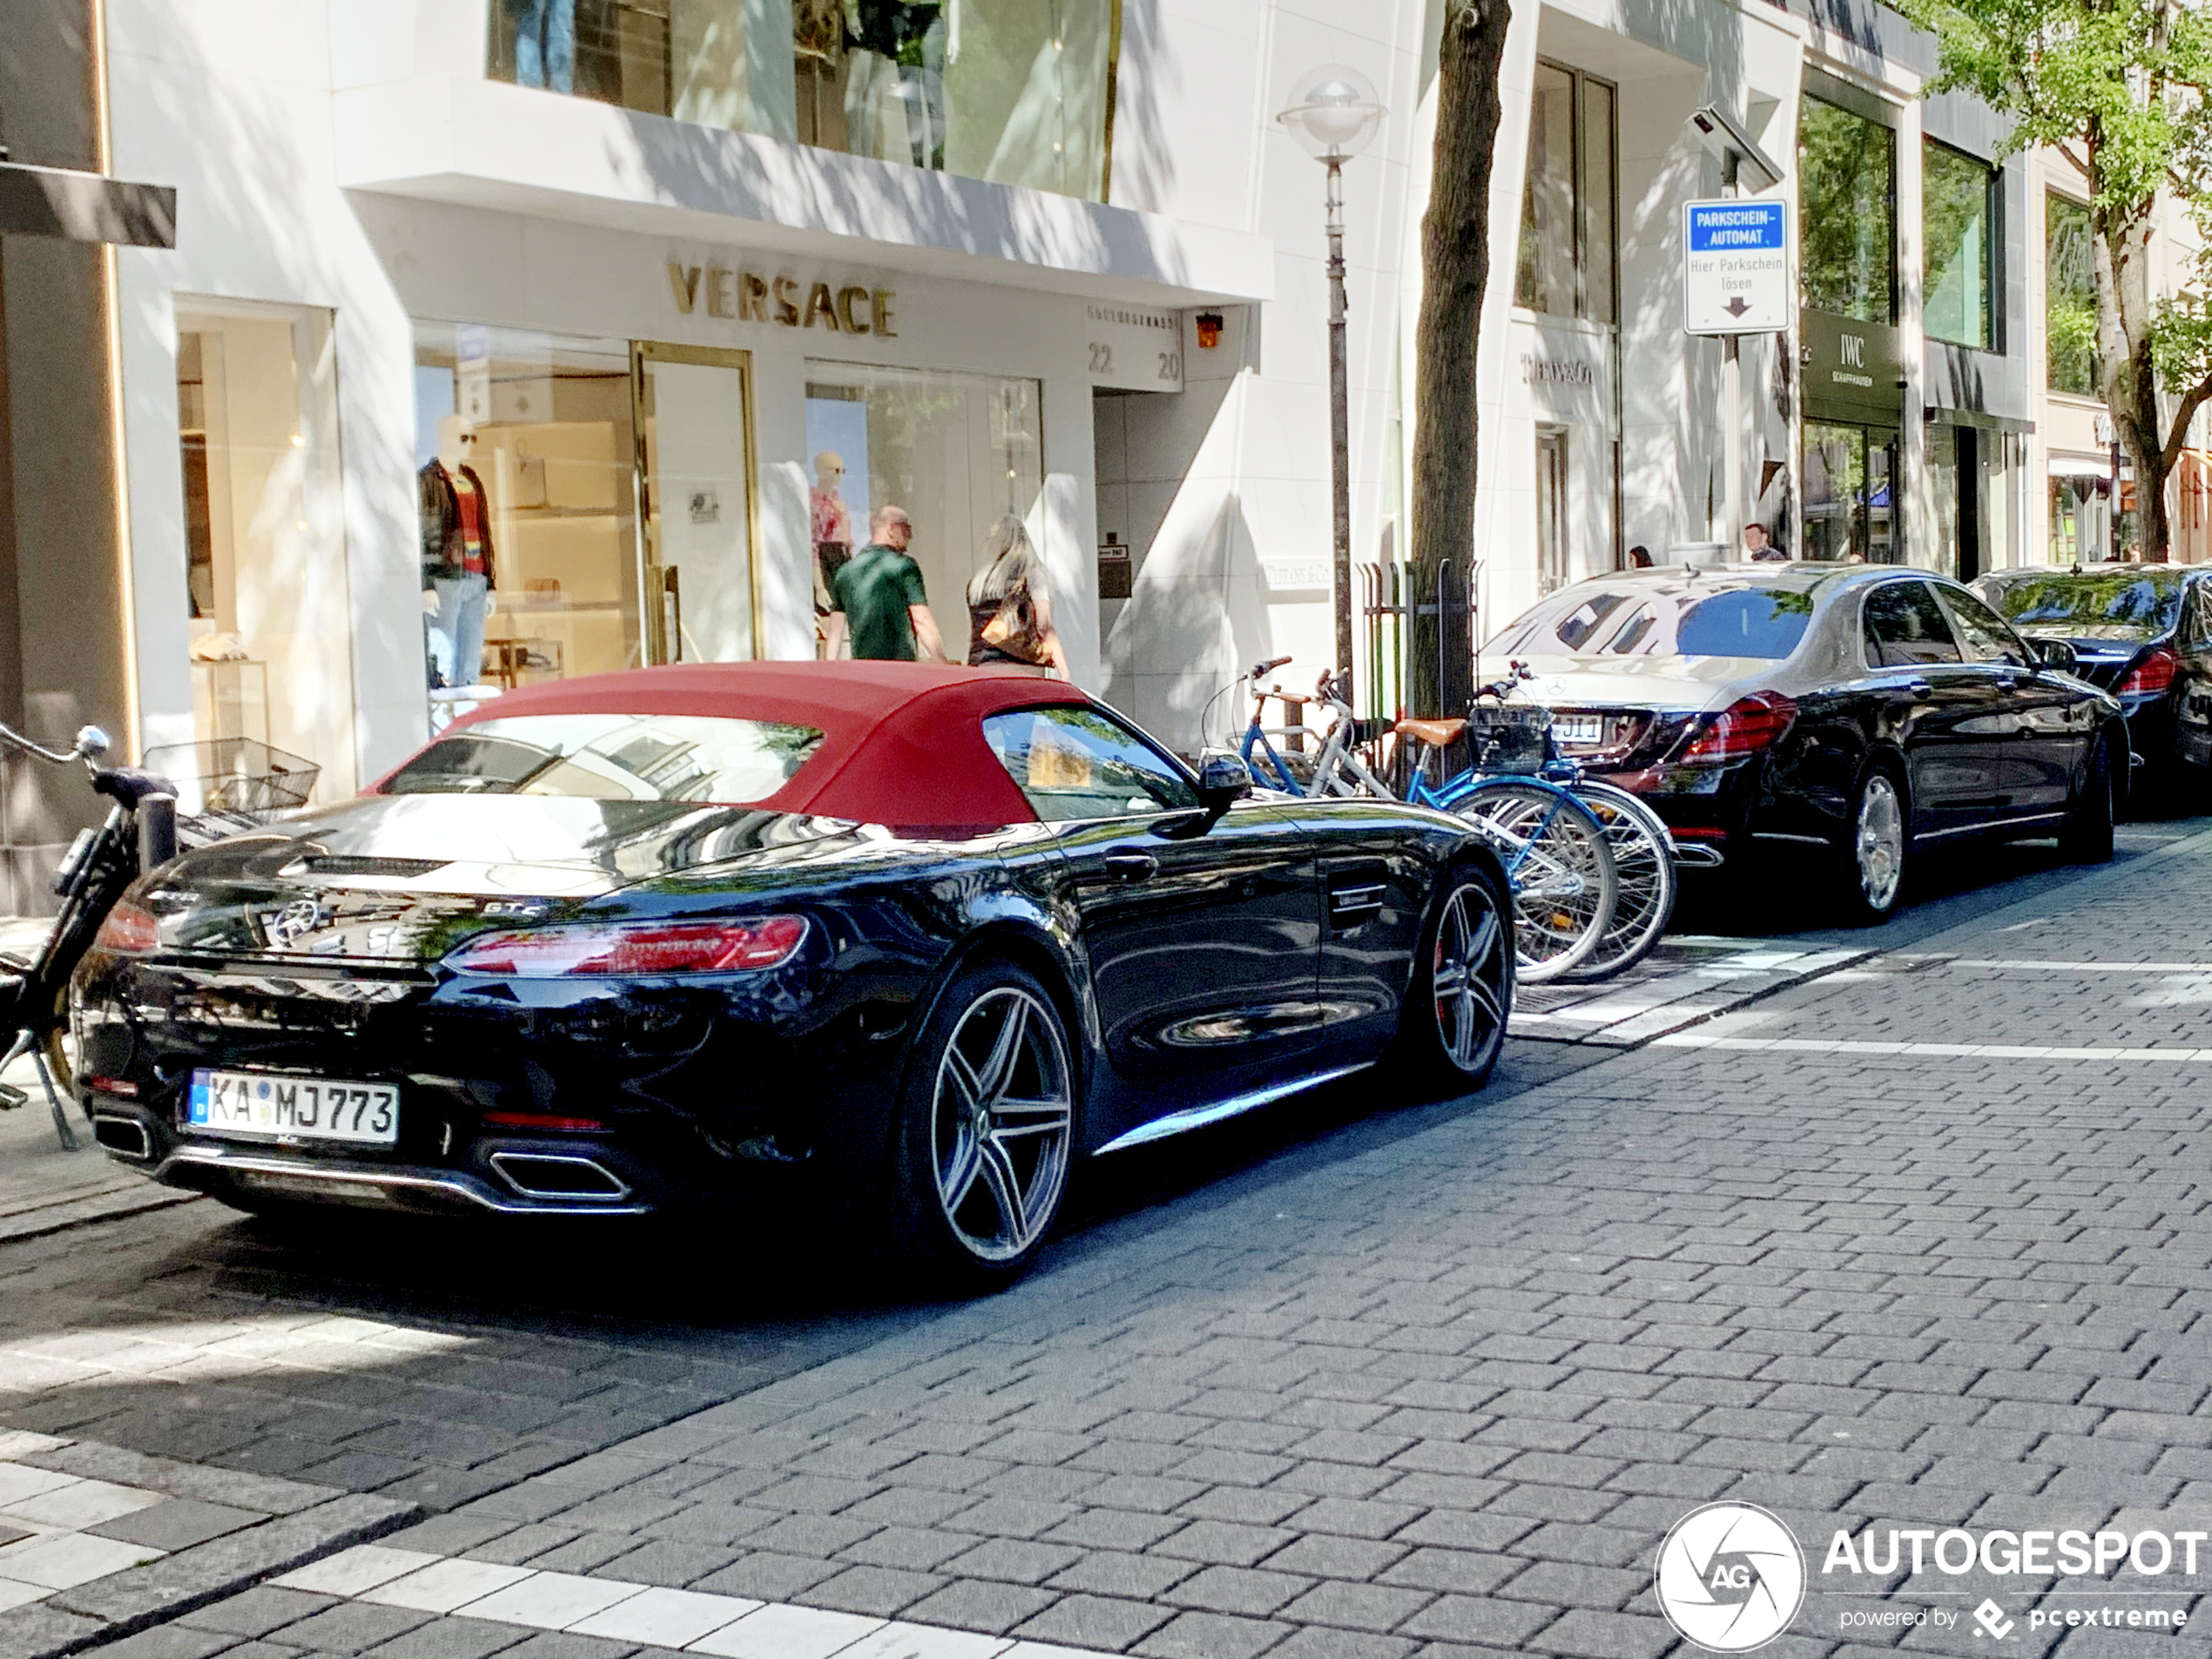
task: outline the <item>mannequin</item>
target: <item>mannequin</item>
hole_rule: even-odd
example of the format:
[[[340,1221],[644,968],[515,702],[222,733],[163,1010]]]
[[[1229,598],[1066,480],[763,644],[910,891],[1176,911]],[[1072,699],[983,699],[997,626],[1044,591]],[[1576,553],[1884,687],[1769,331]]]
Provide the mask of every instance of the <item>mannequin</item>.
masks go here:
[[[850,515],[839,490],[845,469],[840,455],[826,450],[814,455],[815,482],[810,491],[812,537],[814,556],[814,593],[819,639],[822,624],[830,613],[829,588],[837,570],[853,553]]]
[[[478,440],[473,425],[457,415],[447,415],[438,421],[436,455],[418,474],[423,610],[428,616],[433,671],[437,685],[470,685],[481,682],[484,622],[496,609],[496,578],[489,494],[469,460]]]

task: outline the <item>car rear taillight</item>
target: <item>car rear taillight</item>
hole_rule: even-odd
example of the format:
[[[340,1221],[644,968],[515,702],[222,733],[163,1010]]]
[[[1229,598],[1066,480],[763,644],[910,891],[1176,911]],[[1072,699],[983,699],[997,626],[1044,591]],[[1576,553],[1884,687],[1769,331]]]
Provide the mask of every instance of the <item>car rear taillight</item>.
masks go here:
[[[158,920],[153,914],[127,900],[118,900],[106,915],[95,938],[95,948],[117,954],[138,954],[152,952],[159,948]]]
[[[609,1126],[605,1122],[594,1118],[523,1111],[490,1111],[483,1114],[481,1122],[488,1126],[535,1130],[551,1132],[588,1132],[604,1131]]]
[[[2154,648],[2143,656],[2115,689],[2115,696],[2160,694],[2170,690],[2179,666],[2179,658],[2174,651],[2163,646]]]
[[[1681,764],[1696,765],[1718,764],[1740,759],[1764,751],[1778,741],[1796,718],[1797,706],[1792,699],[1775,692],[1759,692],[1745,697],[1710,718],[1681,756]]]
[[[471,941],[446,958],[446,966],[467,973],[529,979],[571,976],[633,976],[752,970],[775,967],[789,960],[806,937],[804,917],[776,916],[737,922],[663,922],[559,927],[495,934]]]

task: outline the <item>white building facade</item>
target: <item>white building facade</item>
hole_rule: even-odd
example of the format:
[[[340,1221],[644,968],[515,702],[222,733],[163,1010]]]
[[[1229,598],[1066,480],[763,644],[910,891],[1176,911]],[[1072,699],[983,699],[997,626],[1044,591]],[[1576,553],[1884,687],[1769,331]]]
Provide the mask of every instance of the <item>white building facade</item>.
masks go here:
[[[113,170],[179,188],[178,247],[122,254],[118,271],[136,733],[142,746],[243,735],[317,762],[326,799],[377,777],[429,730],[434,644],[423,595],[421,471],[466,428],[496,571],[478,678],[504,686],[649,662],[812,655],[822,544],[859,545],[871,506],[906,507],[941,631],[959,655],[971,628],[961,591],[1004,516],[1019,518],[1043,551],[1073,675],[1186,751],[1229,734],[1240,667],[1286,653],[1309,684],[1330,653],[1330,473],[1321,171],[1272,120],[1299,75],[1331,61],[1363,70],[1390,110],[1375,145],[1346,170],[1353,558],[1403,559],[1437,18],[1424,0],[108,0]],[[2024,557],[2032,407],[2020,162],[1989,171],[1979,229],[1945,217],[1941,340],[1924,326],[1923,146],[1988,163],[1997,138],[1965,111],[1917,100],[1927,45],[1876,9],[1571,0],[1516,10],[1493,191],[1493,275],[1478,368],[1480,497],[1469,550],[1487,631],[1550,588],[1683,543],[1728,538],[1718,344],[1681,333],[1681,205],[1723,187],[1689,117],[1717,105],[1783,165],[1773,193],[1797,208],[1807,110],[1870,167],[1820,184],[1881,199],[1880,238],[1822,253],[1831,307],[1743,344],[1743,499],[1789,548],[1971,570]]]

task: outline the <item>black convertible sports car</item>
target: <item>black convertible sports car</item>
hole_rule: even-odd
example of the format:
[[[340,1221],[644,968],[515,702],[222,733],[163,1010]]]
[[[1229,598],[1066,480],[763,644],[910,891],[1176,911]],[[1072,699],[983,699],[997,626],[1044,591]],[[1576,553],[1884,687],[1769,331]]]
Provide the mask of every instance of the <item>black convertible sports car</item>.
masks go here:
[[[2116,781],[2129,750],[2117,702],[2073,674],[2074,651],[2062,641],[2025,640],[1970,590],[1934,573],[1884,566],[1804,563],[1629,570],[1593,578],[1547,597],[1483,646],[1487,663],[1524,658],[1535,677],[1531,695],[1554,710],[1554,737],[1588,771],[1638,793],[1666,819],[1677,842],[1716,860],[1794,845],[1831,863],[1836,893],[1854,921],[1880,921],[1898,904],[1907,860],[1917,849],[1963,838],[2058,836],[2069,856],[2089,862],[2111,857]]]
[[[1211,756],[1197,774],[1081,691],[1020,673],[869,663],[698,665],[637,671],[516,691],[452,725],[360,798],[185,854],[144,877],[115,910],[75,981],[79,1081],[101,1144],[158,1179],[253,1210],[339,1200],[415,1211],[628,1215],[725,1204],[759,1177],[812,1179],[885,1220],[901,1251],[948,1276],[1008,1276],[1028,1261],[1054,1220],[1073,1161],[1194,1128],[1381,1061],[1431,1093],[1479,1087],[1500,1049],[1513,985],[1499,861],[1467,823],[1395,803],[1258,801],[1234,757]]]

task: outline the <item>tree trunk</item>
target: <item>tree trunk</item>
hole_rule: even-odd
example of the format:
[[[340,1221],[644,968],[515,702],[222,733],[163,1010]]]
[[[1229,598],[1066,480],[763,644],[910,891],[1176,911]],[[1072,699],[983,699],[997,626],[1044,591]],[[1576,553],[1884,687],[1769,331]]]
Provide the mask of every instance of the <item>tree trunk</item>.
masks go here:
[[[2162,563],[2169,561],[2170,530],[2164,497],[2167,448],[2152,347],[2154,273],[2151,269],[2152,200],[2125,208],[2092,207],[2099,327],[2098,354],[2103,400],[2125,455],[2134,467],[2141,559]],[[2112,510],[2117,516],[2121,503],[2121,480],[2113,480]],[[2124,354],[2114,349],[2115,340],[2125,341]]]
[[[1449,715],[1461,708],[1471,691],[1469,620],[1463,602],[1473,557],[1477,457],[1476,355],[1483,299],[1488,276],[1489,185],[1501,108],[1498,82],[1511,10],[1507,0],[1446,0],[1440,57],[1431,197],[1422,227],[1423,293],[1416,335],[1415,434],[1412,489],[1409,698],[1413,711]],[[1448,560],[1444,608],[1438,614],[1439,577]]]

